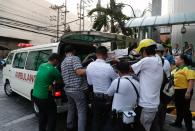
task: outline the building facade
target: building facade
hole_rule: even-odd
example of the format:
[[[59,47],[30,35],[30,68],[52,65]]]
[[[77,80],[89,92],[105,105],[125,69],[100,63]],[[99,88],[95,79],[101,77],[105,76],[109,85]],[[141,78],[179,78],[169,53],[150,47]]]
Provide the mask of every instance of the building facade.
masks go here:
[[[192,43],[194,46],[195,48],[195,36],[194,38],[195,32],[195,24],[191,24],[189,25],[184,25],[186,29],[186,33],[182,34],[181,31],[181,27],[182,29],[183,25],[173,25],[172,28],[171,37],[172,45],[176,44],[177,42],[180,46],[181,49],[184,45],[184,42],[187,41],[188,43]],[[168,12],[166,13],[174,15],[175,14],[179,14],[183,13],[185,14],[193,12],[195,12],[195,7],[194,9],[195,1],[193,0],[167,0],[168,8]]]
[[[23,43],[30,43],[34,45],[49,43],[54,42],[56,41],[57,33],[57,10],[50,9],[51,5],[48,1],[44,0],[0,0],[0,58],[5,57],[9,51],[18,48],[16,44]],[[79,30],[79,26],[78,21],[74,21],[78,19],[78,17],[77,16],[70,12],[67,15],[67,26],[68,28],[69,26],[72,31]],[[64,17],[63,8],[60,12],[59,33],[59,37],[64,34]],[[85,31],[89,29],[90,22],[84,22],[86,23],[85,27]]]

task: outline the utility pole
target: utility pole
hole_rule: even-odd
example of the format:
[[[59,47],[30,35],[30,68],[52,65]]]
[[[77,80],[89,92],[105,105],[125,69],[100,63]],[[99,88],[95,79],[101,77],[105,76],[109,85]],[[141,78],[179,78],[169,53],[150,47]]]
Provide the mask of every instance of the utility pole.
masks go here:
[[[66,22],[67,24],[66,20],[67,22],[67,13],[70,11],[67,11],[67,0],[65,0],[65,7],[64,16],[65,14],[64,21],[64,33],[66,33],[67,27]]]
[[[50,8],[54,10],[57,10],[57,41],[59,41],[59,29],[60,15],[60,11],[63,7],[64,9],[64,5],[59,6],[55,5],[50,7]]]
[[[85,25],[84,17],[85,5],[84,0],[83,3],[83,12],[82,16],[83,24],[83,32],[84,30],[84,23]]]
[[[82,0],[80,0],[80,6],[79,10],[80,8],[79,15],[80,22],[79,27],[80,32],[81,31],[81,27],[82,19],[82,13],[81,15],[82,9]]]

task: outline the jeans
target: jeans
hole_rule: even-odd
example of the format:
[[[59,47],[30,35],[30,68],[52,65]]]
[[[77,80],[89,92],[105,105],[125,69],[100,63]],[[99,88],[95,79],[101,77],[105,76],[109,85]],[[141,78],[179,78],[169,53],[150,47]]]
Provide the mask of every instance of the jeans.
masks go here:
[[[177,113],[177,117],[175,122],[178,124],[182,124],[183,119],[184,119],[186,127],[188,131],[192,131],[192,115],[190,109],[190,103],[191,99],[187,100],[185,98],[185,94],[187,90],[188,89],[176,89],[175,92],[175,104]]]
[[[78,131],[86,131],[87,112],[87,103],[85,93],[82,91],[75,91],[73,92],[66,92],[66,93],[68,100],[68,109],[67,124],[67,128],[72,129],[74,128],[74,124],[76,115],[76,110],[78,113]]]
[[[102,131],[104,130],[104,126],[109,117],[109,113],[111,109],[111,102],[105,99],[102,99],[94,97],[93,101],[92,114],[93,115],[92,120],[92,131]]]
[[[55,99],[49,98],[51,99],[44,99],[44,100],[42,99],[34,98],[34,102],[35,102],[39,109],[39,131],[55,131],[56,125],[56,119],[57,109],[56,104],[54,100]]]

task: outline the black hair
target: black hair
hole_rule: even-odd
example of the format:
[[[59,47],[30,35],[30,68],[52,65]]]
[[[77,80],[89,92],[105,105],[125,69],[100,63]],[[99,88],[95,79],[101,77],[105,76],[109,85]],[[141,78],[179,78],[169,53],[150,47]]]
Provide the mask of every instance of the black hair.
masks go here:
[[[178,56],[183,60],[184,60],[185,65],[189,66],[192,65],[192,60],[189,59],[187,55],[182,54]]]
[[[140,52],[143,54],[144,50],[145,50],[147,55],[155,55],[156,53],[156,49],[157,49],[156,45],[151,45],[151,46],[143,48],[142,48]]]
[[[67,45],[66,47],[65,45],[64,51],[65,53],[74,52],[75,50],[73,46],[71,45]]]
[[[119,72],[124,73],[129,73],[130,70],[130,66],[128,62],[125,61],[121,61],[117,63],[116,68]]]
[[[48,59],[48,61],[60,60],[60,58],[59,54],[55,53],[54,53],[50,55]]]
[[[96,50],[96,52],[97,54],[106,55],[108,51],[108,49],[104,46],[99,46]]]

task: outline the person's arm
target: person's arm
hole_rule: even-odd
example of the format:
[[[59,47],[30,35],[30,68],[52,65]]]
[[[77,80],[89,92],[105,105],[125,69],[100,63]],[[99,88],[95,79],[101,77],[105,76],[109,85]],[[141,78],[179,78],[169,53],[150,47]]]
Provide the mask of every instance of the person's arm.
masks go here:
[[[92,82],[91,77],[89,73],[89,67],[87,67],[86,72],[87,77],[87,81],[90,86],[92,86]]]
[[[138,62],[130,66],[130,71],[136,74],[137,75],[142,69],[143,61],[144,63],[143,59]]]
[[[189,80],[188,82],[188,86],[189,85],[187,90],[185,96],[186,99],[190,99],[191,97],[191,93],[194,86],[194,80]]]
[[[118,75],[111,66],[110,71],[110,75],[112,80],[116,79],[118,76]]]
[[[79,68],[81,69],[76,69],[76,74],[80,76],[84,76],[86,73],[86,69],[83,69]]]
[[[73,64],[72,62],[73,66],[73,68],[78,76],[82,76],[86,74],[86,70],[84,69],[83,68],[80,60],[79,57],[74,57],[72,60]]]
[[[191,97],[191,93],[194,86],[195,76],[195,74],[193,70],[187,70],[186,73],[187,78],[188,82],[188,88],[186,92],[185,97],[186,99],[190,99]]]
[[[109,96],[113,96],[114,94],[115,93],[116,93],[117,86],[118,82],[117,84],[118,80],[119,79],[115,79],[111,84],[111,85],[107,91],[107,95]]]
[[[61,84],[62,82],[62,78],[60,73],[58,69],[55,68],[53,72],[54,79],[57,84]]]

